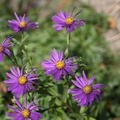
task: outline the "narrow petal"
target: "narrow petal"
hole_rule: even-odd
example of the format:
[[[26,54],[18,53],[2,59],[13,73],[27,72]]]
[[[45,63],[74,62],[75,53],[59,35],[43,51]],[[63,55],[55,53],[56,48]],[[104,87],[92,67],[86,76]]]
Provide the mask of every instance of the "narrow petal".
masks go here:
[[[6,54],[10,56],[11,54],[10,50],[7,48],[5,48],[4,51]]]
[[[59,13],[58,12],[58,16],[59,16],[64,19],[65,19],[64,13],[63,13],[61,9]]]
[[[14,67],[10,67],[10,71],[17,77],[19,77],[19,75]]]
[[[0,52],[0,61],[3,61],[3,54],[4,53]]]
[[[65,21],[61,18],[57,16],[53,16],[52,19],[54,21],[57,23],[65,23]]]
[[[32,110],[40,109],[41,106],[39,105],[35,105],[37,106],[33,106],[28,109]]]
[[[42,116],[43,115],[37,112],[33,111],[31,113],[35,115],[37,117],[41,118]]]
[[[11,44],[5,44],[4,47],[10,47],[14,45],[14,43],[9,43]]]
[[[93,88],[97,88],[95,89],[100,88],[104,87],[104,85],[102,84],[95,84],[91,87]]]
[[[72,84],[75,84],[77,87],[82,88],[80,85],[81,84],[77,84],[79,83],[73,80],[70,80],[74,83]]]
[[[17,20],[20,22],[20,18],[18,16],[16,12],[14,14]]]
[[[23,109],[23,108],[20,102],[16,99],[15,100],[15,101],[18,106],[22,111]]]
[[[8,107],[19,113],[21,112],[21,111],[14,107],[10,105],[8,105]]]
[[[82,89],[76,88],[72,88],[74,89],[70,89],[67,91],[73,94],[79,94],[83,93]]]
[[[11,38],[10,36],[6,38],[2,43],[2,45],[4,45],[11,40],[12,40],[12,36]]]
[[[6,73],[6,75],[12,79],[18,80],[18,78],[9,73]]]
[[[95,75],[93,75],[88,81],[89,86],[93,81],[95,77]]]
[[[13,113],[9,112],[5,113],[10,117],[16,117],[20,115],[20,113],[14,113],[16,112]]]

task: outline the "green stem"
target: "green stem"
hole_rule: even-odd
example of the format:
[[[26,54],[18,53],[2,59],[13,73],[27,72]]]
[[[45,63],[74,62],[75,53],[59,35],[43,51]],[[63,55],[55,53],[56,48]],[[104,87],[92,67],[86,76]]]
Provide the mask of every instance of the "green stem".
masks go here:
[[[67,35],[67,47],[66,52],[67,58],[70,54],[70,38],[71,40],[70,32],[68,32]]]

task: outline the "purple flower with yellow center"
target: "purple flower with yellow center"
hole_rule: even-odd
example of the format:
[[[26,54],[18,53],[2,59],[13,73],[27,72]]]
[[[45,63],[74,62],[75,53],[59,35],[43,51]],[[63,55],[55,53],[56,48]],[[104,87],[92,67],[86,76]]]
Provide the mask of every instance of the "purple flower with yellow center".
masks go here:
[[[0,42],[0,61],[4,60],[3,59],[3,55],[6,54],[9,56],[11,55],[11,53],[9,49],[7,48],[13,46],[15,44],[11,43],[7,43],[12,39],[11,37],[7,37],[1,44]]]
[[[29,104],[27,104],[26,99],[23,106],[22,105],[17,99],[15,100],[17,107],[18,105],[19,109],[14,107],[10,105],[7,106],[13,110],[15,111],[13,112],[9,112],[6,114],[10,117],[13,117],[13,120],[40,120],[40,119],[42,116],[43,115],[39,113],[34,110],[40,109],[40,106],[38,105],[34,105],[34,101],[33,101]]]
[[[34,28],[38,28],[39,27],[38,24],[40,23],[36,22],[30,22],[31,19],[29,18],[24,18],[26,17],[24,13],[23,17],[19,16],[15,13],[14,14],[17,20],[12,19],[14,20],[8,20],[8,25],[13,31],[17,32],[22,31],[26,31],[27,29]]]
[[[56,80],[60,80],[62,75],[65,76],[66,76],[66,73],[68,73],[72,75],[73,75],[73,73],[72,69],[76,69],[77,67],[77,63],[76,65],[73,61],[73,58],[63,59],[63,51],[57,52],[58,51],[54,48],[52,53],[50,55],[50,59],[45,59],[45,61],[44,61],[40,64],[44,67],[43,70],[46,70],[45,74],[52,74],[53,76]]]
[[[91,85],[93,81],[95,76],[93,76],[89,79],[88,80],[83,70],[82,74],[82,77],[75,76],[75,77],[77,81],[72,80],[73,84],[77,86],[79,88],[73,88],[68,90],[68,92],[72,93],[74,95],[73,98],[74,99],[79,101],[78,105],[88,105],[88,104],[92,105],[93,101],[96,99],[98,101],[100,97],[101,93],[100,87],[101,88],[105,85],[101,84],[97,84]]]
[[[74,15],[72,14],[74,13],[69,14],[71,13],[65,13],[67,12],[60,11],[57,16],[53,16],[52,19],[53,21],[57,23],[58,24],[53,25],[52,27],[56,28],[54,29],[56,30],[60,30],[64,28],[66,28],[67,32],[70,32],[74,30],[77,26],[81,26],[85,25],[84,20],[82,19],[77,19],[76,16],[77,16],[79,12]]]
[[[16,97],[20,97],[19,96],[24,94],[30,89],[34,89],[33,84],[37,84],[33,81],[40,78],[36,77],[37,76],[40,74],[32,74],[32,72],[33,72],[37,69],[33,69],[29,72],[25,74],[24,71],[24,66],[21,70],[19,67],[13,68],[15,67],[11,67],[10,70],[12,74],[8,73],[5,74],[10,78],[7,80],[3,82],[6,83],[7,83],[8,89],[8,91],[11,91]]]

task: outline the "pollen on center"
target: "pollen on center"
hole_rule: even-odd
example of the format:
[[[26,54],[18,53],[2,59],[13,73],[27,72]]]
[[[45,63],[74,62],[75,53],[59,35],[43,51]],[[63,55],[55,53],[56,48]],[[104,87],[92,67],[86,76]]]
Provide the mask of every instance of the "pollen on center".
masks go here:
[[[73,18],[71,17],[69,17],[65,19],[66,24],[71,24],[73,22]]]
[[[24,76],[20,76],[18,79],[19,83],[23,85],[24,84],[27,82],[27,78]]]
[[[22,22],[19,22],[20,27],[25,27],[27,23],[24,21],[20,21]]]
[[[91,86],[87,85],[85,87],[84,85],[83,91],[87,94],[89,94],[91,91],[92,90]]]
[[[28,118],[30,114],[29,110],[27,109],[25,109],[20,113],[24,116],[22,117]]]
[[[61,60],[56,62],[56,66],[58,69],[62,69],[65,65],[65,64],[64,60]]]

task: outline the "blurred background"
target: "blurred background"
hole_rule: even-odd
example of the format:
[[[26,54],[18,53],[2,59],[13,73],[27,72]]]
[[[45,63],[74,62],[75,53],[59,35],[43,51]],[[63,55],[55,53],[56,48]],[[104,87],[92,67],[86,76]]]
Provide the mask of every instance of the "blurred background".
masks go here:
[[[85,70],[88,74],[89,78],[92,74],[96,74],[96,81],[105,84],[105,87],[103,91],[103,97],[101,102],[91,107],[89,113],[90,118],[86,117],[84,112],[86,108],[83,107],[79,108],[76,107],[76,102],[74,102],[73,108],[73,112],[66,111],[66,108],[61,110],[57,108],[53,111],[43,113],[44,115],[43,120],[96,120],[120,120],[120,51],[119,53],[120,47],[120,4],[119,0],[0,0],[0,43],[7,35],[12,35],[16,41],[20,39],[19,33],[15,33],[9,29],[7,21],[15,18],[13,14],[16,11],[20,15],[26,14],[27,16],[31,17],[32,21],[36,21],[40,22],[40,28],[33,30],[29,31],[26,35],[27,39],[28,39],[27,44],[23,43],[19,46],[15,46],[13,49],[18,58],[23,57],[24,61],[27,61],[27,59],[30,59],[33,66],[40,66],[39,64],[43,59],[43,58],[48,56],[48,54],[53,48],[57,48],[59,50],[66,48],[66,31],[55,31],[51,26],[55,23],[51,20],[51,16],[57,13],[60,9],[71,12],[75,6],[77,10],[81,10],[81,14],[78,15],[78,18],[84,18],[86,21],[86,25],[77,29],[72,32],[71,48],[73,56],[79,56],[80,71]],[[5,114],[6,111],[8,111],[7,104],[12,104],[12,96],[7,90],[3,82],[5,78],[5,72],[9,71],[9,67],[13,64],[5,57],[4,61],[0,62],[0,120],[11,120]],[[49,94],[44,95],[44,100],[41,98],[40,104],[46,105],[50,104],[50,105],[54,104],[59,105],[60,103],[59,98],[51,99],[53,94],[49,93]],[[29,56],[24,58],[23,54],[21,55],[22,48],[22,44],[26,44],[27,56]]]

